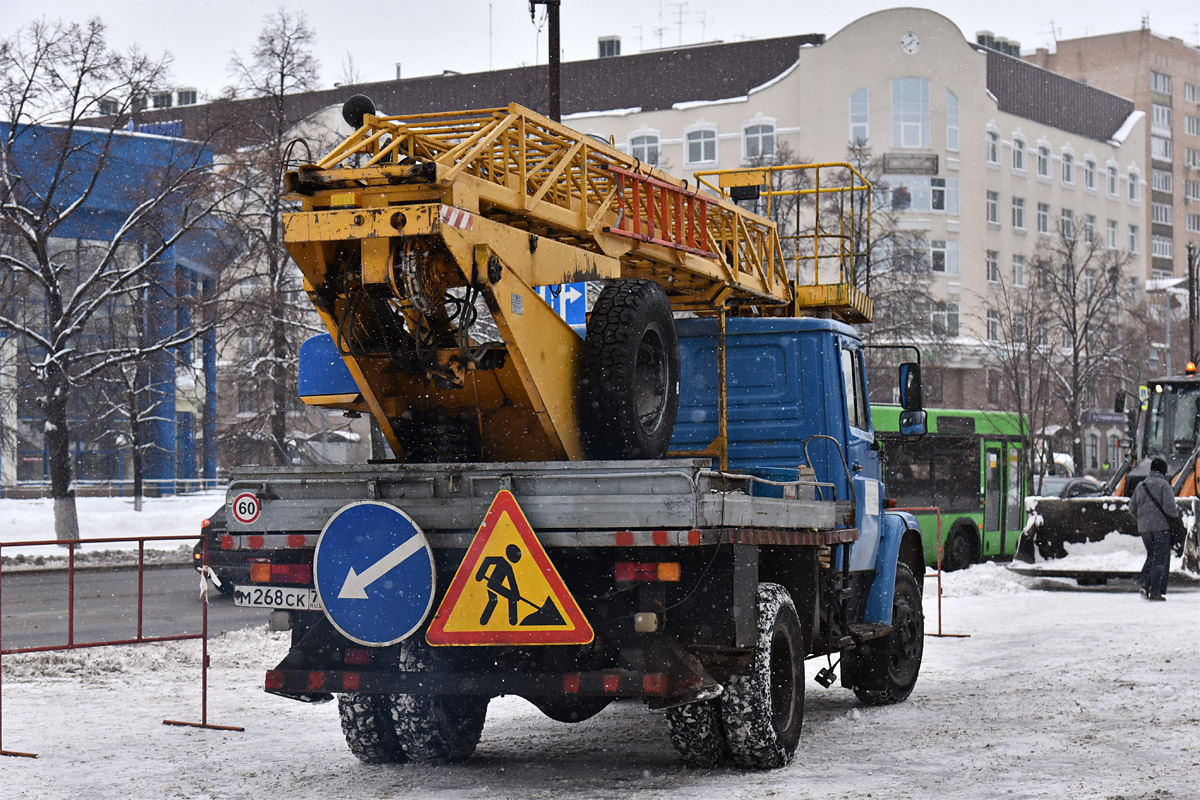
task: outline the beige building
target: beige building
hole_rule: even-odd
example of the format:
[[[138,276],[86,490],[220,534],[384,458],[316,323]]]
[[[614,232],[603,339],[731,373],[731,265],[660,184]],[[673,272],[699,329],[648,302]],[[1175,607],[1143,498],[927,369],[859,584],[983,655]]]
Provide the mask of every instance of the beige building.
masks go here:
[[[1146,29],[1056,42],[1054,54],[1044,48],[1024,57],[1032,63],[1129,98],[1149,118],[1149,131],[1142,156],[1149,169],[1150,196],[1144,210],[1144,226],[1149,233],[1150,277],[1186,274],[1186,243],[1200,241],[1200,50],[1176,38],[1165,37]]]
[[[998,333],[984,310],[984,300],[1004,283],[1024,285],[1027,265],[1042,239],[1056,235],[1061,224],[1092,233],[1112,249],[1130,253],[1125,286],[1136,296],[1146,269],[1148,203],[1145,119],[1130,101],[969,42],[951,20],[931,11],[907,8],[884,11],[861,18],[818,45],[801,47],[793,66],[745,95],[714,101],[676,103],[668,109],[643,112],[638,108],[572,114],[563,122],[614,141],[627,152],[689,178],[698,171],[742,166],[755,157],[770,156],[785,142],[793,153],[812,160],[845,160],[850,140],[863,141],[883,159],[898,227],[921,233],[936,275],[932,313],[955,338],[927,382],[930,403],[947,406],[998,407],[1002,404],[997,377],[984,372],[984,342]]]

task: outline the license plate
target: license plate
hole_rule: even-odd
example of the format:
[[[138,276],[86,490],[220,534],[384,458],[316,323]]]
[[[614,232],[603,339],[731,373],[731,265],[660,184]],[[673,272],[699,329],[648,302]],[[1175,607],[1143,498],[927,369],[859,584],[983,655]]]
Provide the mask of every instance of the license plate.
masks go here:
[[[272,586],[253,586],[251,587],[235,587],[234,602],[236,606],[277,609],[298,610],[323,610],[316,590],[311,588],[295,588]]]

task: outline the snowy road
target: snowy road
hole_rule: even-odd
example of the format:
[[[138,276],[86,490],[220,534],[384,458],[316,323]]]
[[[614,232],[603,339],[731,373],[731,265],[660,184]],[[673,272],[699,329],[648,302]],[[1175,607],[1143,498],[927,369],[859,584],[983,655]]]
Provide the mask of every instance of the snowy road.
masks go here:
[[[286,640],[259,630],[228,633],[211,644],[209,721],[246,726],[244,733],[165,727],[160,720],[199,718],[199,652],[195,642],[4,659],[3,742],[6,748],[39,752],[39,760],[0,759],[0,784],[5,798],[454,798],[795,798],[1101,798],[1107,800],[1180,800],[1200,797],[1200,709],[1195,696],[1200,683],[1200,590],[1180,589],[1163,604],[1144,603],[1127,585],[1080,590],[1065,582],[1019,578],[992,564],[946,576],[945,631],[972,634],[968,639],[927,639],[923,673],[911,700],[896,707],[864,708],[842,689],[822,690],[810,681],[804,738],[794,763],[779,771],[763,773],[686,769],[675,759],[662,717],[635,703],[616,704],[592,720],[572,726],[550,721],[517,697],[493,701],[477,756],[460,765],[364,767],[345,750],[333,705],[307,706],[261,693],[262,672],[286,651]],[[929,596],[929,630],[936,630],[935,604]]]

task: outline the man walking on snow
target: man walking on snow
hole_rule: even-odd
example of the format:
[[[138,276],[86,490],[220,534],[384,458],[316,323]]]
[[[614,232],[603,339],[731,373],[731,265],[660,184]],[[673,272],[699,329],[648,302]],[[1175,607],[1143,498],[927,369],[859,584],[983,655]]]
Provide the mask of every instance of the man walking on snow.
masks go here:
[[[1147,555],[1139,577],[1142,596],[1150,600],[1164,601],[1169,577],[1170,541],[1170,519],[1178,518],[1180,513],[1171,487],[1166,478],[1168,466],[1164,458],[1156,456],[1151,462],[1149,474],[1139,485],[1131,498],[1130,511],[1137,521],[1138,529],[1147,550]]]

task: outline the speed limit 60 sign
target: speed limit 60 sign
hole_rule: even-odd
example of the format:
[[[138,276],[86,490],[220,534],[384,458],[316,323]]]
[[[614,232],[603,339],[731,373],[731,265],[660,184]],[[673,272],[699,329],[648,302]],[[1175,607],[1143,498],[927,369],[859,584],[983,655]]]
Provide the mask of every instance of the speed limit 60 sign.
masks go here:
[[[243,492],[235,497],[231,505],[233,517],[236,521],[243,524],[251,524],[257,520],[261,511],[261,504],[255,493]]]

